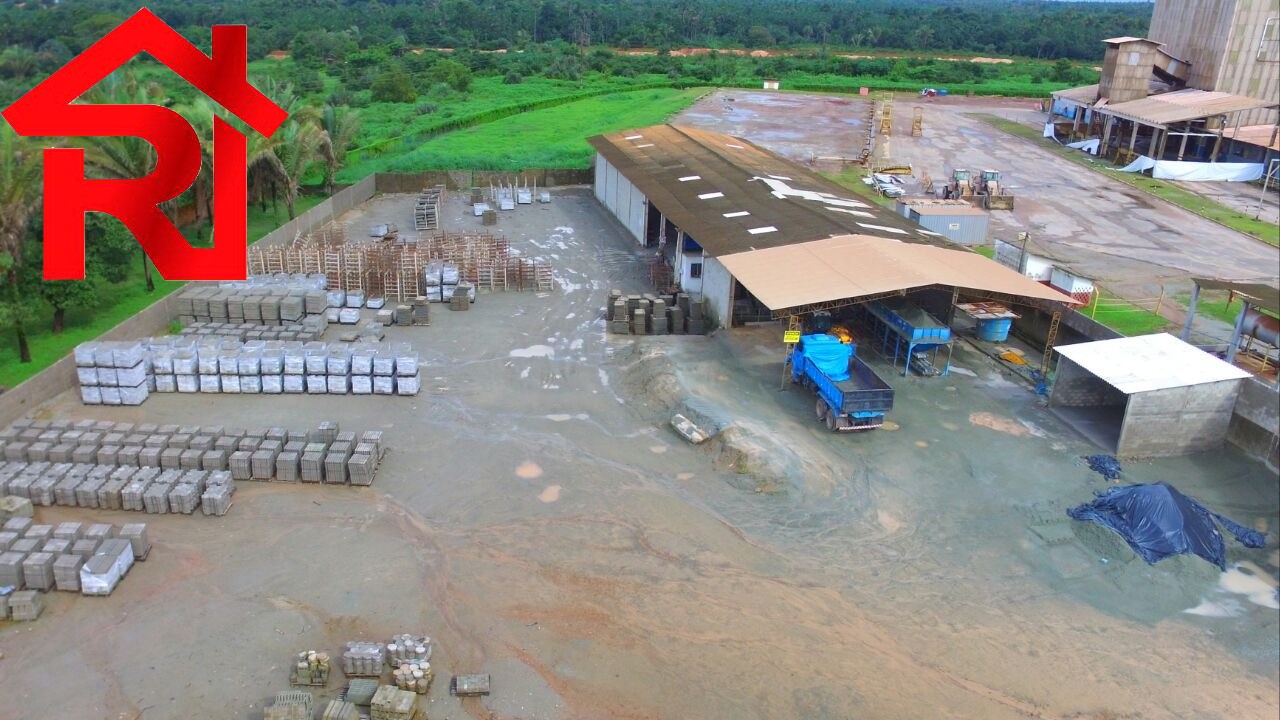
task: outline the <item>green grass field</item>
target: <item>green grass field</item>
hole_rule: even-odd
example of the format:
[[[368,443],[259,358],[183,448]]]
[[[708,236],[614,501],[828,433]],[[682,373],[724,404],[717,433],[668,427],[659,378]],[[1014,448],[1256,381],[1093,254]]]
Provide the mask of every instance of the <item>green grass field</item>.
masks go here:
[[[1211,317],[1233,326],[1243,304],[1239,300],[1228,304],[1228,292],[1202,290],[1197,301],[1196,312],[1197,316]],[[1190,304],[1190,293],[1177,295],[1176,300],[1185,307]]]
[[[893,208],[895,204],[894,200],[883,195],[873,187],[866,184],[861,180],[869,174],[866,169],[857,166],[849,165],[837,173],[825,172],[821,174],[828,179],[846,188],[863,199],[877,204],[887,208]]]
[[[596,134],[661,123],[693,103],[705,90],[658,88],[597,96],[555,107],[523,113],[435,137],[406,153],[386,158],[376,170],[388,172],[414,172],[439,169],[516,170],[527,168],[552,168],[583,169],[590,167],[593,151],[584,139]]]
[[[1040,131],[1022,124],[987,114],[974,114],[977,118],[1003,131],[1030,141],[1075,163],[1089,168],[1174,204],[1196,214],[1273,245],[1280,245],[1280,230],[1276,225],[1255,219],[1245,214],[1190,191],[1185,190],[1169,183],[1136,173],[1123,173],[1089,155],[1068,148],[1043,138]]]
[[[1101,302],[1095,312],[1091,305],[1079,309],[1082,314],[1093,317],[1096,321],[1126,336],[1145,335],[1163,330],[1172,325],[1170,321],[1145,308],[1129,303],[1110,293],[1103,291],[1099,294]]]
[[[146,293],[141,265],[138,260],[126,281],[102,287],[101,301],[96,307],[67,310],[63,333],[55,335],[51,332],[52,309],[42,312],[27,329],[32,358],[32,363],[20,363],[15,333],[10,330],[0,333],[0,387],[11,387],[34,375],[68,354],[76,344],[93,339],[185,284],[181,281],[166,281],[153,271],[156,287],[153,293]],[[250,207],[248,215],[248,237],[254,242],[289,219],[282,203],[274,213],[269,207],[265,213],[256,207]],[[299,196],[296,209],[299,214],[322,201],[324,196]]]

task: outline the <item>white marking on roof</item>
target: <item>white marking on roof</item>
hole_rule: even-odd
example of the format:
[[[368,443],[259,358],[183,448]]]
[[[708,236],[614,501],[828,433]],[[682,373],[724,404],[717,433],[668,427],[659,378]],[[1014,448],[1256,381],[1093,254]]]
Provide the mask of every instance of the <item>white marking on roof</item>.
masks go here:
[[[917,232],[923,235],[932,236],[937,236],[941,238],[942,234],[926,230],[917,230]]]
[[[691,175],[678,178],[679,182],[685,182],[702,179],[700,175]]]
[[[827,196],[822,200],[825,204],[843,207],[869,208],[867,204],[856,201],[840,199],[831,196]]]
[[[884,231],[899,234],[907,234],[906,231],[896,228],[886,226],[864,223],[858,222],[857,225],[865,228]]]
[[[752,228],[747,231],[753,235],[775,232],[777,231],[777,228],[773,226],[766,226],[762,227]]]
[[[724,213],[722,217],[729,218],[733,218],[747,216],[751,214],[747,211],[736,211],[734,212]]]
[[[745,147],[740,145],[731,143],[726,143],[727,147],[738,149],[745,149]]]
[[[770,175],[769,177],[773,179],[779,180],[790,181],[792,180],[792,178],[784,176]]]
[[[655,145],[652,143],[647,143],[643,144],[638,144],[633,147],[637,148],[645,148],[652,147]]]
[[[826,207],[830,211],[837,212],[862,217],[871,218],[875,218],[874,214],[858,210],[853,210],[835,207]]]
[[[724,197],[724,193],[720,192],[712,192],[698,195],[698,198],[704,200],[714,199]]]
[[[632,140],[641,139],[643,136],[639,134],[635,134],[635,135],[626,136],[624,139],[628,140]]]

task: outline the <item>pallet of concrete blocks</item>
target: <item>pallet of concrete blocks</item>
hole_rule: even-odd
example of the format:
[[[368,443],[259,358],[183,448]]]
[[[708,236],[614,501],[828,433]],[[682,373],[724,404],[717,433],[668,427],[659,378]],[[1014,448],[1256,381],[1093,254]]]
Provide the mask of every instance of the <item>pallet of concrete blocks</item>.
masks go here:
[[[292,662],[292,667],[290,673],[290,685],[317,686],[321,687],[327,685],[330,674],[330,659],[327,653],[311,650],[307,650],[297,653]]]
[[[385,660],[385,650],[382,644],[376,642],[350,641],[346,643],[342,658],[342,666],[344,675],[348,677],[381,677]]]
[[[168,507],[170,512],[191,515],[200,506],[202,488],[194,483],[183,482],[173,486],[168,495]]]
[[[145,511],[144,496],[146,489],[161,475],[161,469],[154,467],[141,468],[131,476],[128,482],[120,491],[121,501],[121,509],[133,511]]]
[[[80,571],[85,562],[85,558],[78,554],[70,553],[64,553],[57,555],[53,567],[55,589],[59,591],[80,593],[81,589],[80,582]]]
[[[372,445],[362,443],[357,445],[353,453],[346,461],[346,473],[351,486],[368,486],[372,484],[378,463],[376,451]]]
[[[0,587],[5,586],[20,588],[24,587],[23,563],[30,551],[25,551],[11,549],[0,554]],[[19,541],[15,541],[16,546]]]
[[[400,690],[422,695],[428,693],[434,674],[430,662],[421,662],[403,663],[393,667],[393,683]]]
[[[382,685],[378,690],[371,701],[370,710],[370,720],[413,720],[417,713],[416,702],[417,697],[415,693],[403,690],[391,685]]]
[[[401,634],[392,637],[387,644],[387,652],[388,662],[393,665],[399,665],[407,663],[425,663],[429,661],[432,655],[433,648],[431,638],[427,636],[418,636],[410,634]]]
[[[147,527],[145,523],[129,523],[121,526],[118,533],[118,538],[129,541],[133,554],[133,560],[139,562],[146,561],[152,546],[147,535]]]
[[[355,704],[345,700],[331,700],[326,706],[320,720],[359,720],[360,715]]]
[[[41,593],[34,590],[23,590],[12,593],[8,600],[8,607],[11,618],[16,622],[27,622],[36,620],[44,610],[44,603]]]
[[[169,494],[177,483],[163,482],[159,480],[150,484],[143,492],[144,511],[151,514],[165,514],[169,512]]]
[[[225,482],[209,483],[201,496],[200,506],[204,515],[223,516],[228,512],[232,504],[235,486],[228,473]]]
[[[314,698],[310,692],[294,691],[276,693],[273,704],[264,710],[264,720],[314,720]]]
[[[406,344],[402,344],[395,350],[395,391],[397,395],[408,396],[418,395],[420,388],[419,355]]]
[[[40,551],[31,553],[24,558],[22,565],[22,571],[25,587],[36,590],[49,591],[54,589],[54,573],[53,566],[56,558],[53,553]]]
[[[111,594],[133,564],[134,558],[131,544],[128,540],[114,538],[102,541],[97,552],[81,567],[80,574],[81,594],[104,596]]]

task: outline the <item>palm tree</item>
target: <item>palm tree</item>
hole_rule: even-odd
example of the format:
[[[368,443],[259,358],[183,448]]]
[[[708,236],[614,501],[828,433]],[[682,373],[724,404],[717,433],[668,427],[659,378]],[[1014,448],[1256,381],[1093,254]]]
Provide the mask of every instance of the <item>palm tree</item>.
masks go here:
[[[333,195],[335,175],[345,163],[347,153],[354,144],[359,128],[359,115],[348,108],[326,105],[323,110],[322,125],[329,141],[328,145],[331,151],[325,159],[326,165],[326,191]]]
[[[22,257],[22,244],[28,229],[28,222],[42,200],[42,159],[40,150],[35,144],[18,135],[6,122],[0,121],[0,248],[9,296],[9,318],[15,327],[21,363],[31,363],[31,356],[23,321],[23,308],[25,301],[19,290],[19,267]]]

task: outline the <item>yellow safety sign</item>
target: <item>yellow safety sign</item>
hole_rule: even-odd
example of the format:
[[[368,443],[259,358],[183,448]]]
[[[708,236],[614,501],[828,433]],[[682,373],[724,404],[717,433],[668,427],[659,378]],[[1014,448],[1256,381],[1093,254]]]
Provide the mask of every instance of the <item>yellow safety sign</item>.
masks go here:
[[[789,344],[795,344],[799,342],[801,337],[801,332],[798,330],[788,330],[784,332],[784,343]]]

